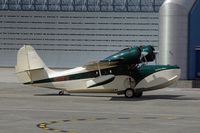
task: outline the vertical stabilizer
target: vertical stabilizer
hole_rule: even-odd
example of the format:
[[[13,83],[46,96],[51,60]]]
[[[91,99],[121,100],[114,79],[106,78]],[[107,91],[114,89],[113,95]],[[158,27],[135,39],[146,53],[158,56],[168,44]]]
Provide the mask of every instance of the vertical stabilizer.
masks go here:
[[[17,56],[16,73],[18,78],[22,83],[26,83],[30,82],[31,83],[36,80],[40,80],[43,79],[48,78],[48,72],[49,70],[37,53],[32,46],[26,45],[19,49]]]

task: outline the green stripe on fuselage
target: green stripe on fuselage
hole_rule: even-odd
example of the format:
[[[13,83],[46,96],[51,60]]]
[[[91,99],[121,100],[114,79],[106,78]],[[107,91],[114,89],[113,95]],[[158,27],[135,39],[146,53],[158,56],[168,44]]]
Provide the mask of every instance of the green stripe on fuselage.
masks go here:
[[[112,74],[116,76],[125,75],[130,76],[134,78],[136,82],[136,84],[143,79],[149,75],[150,75],[156,72],[169,69],[178,69],[180,68],[176,66],[164,65],[146,65],[136,66],[135,68],[131,69],[130,68],[128,65],[120,65],[120,66],[104,69],[101,70],[101,74],[104,75]],[[64,81],[77,80],[81,79],[94,78],[99,77],[98,70],[94,70],[96,71],[92,71],[81,73],[69,75],[59,77],[51,78],[46,79],[38,80],[31,82],[23,83],[26,84],[37,84],[41,83],[58,82]],[[61,80],[58,80],[59,79]]]

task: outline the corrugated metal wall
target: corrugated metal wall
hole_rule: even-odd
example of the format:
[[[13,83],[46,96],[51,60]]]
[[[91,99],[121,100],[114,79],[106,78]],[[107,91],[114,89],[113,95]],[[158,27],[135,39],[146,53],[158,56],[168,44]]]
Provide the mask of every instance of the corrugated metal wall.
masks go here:
[[[44,7],[39,8],[40,4],[30,3],[30,7],[29,10],[34,10],[34,6],[38,6],[39,10],[35,11],[23,11],[26,9],[22,3],[18,3],[12,4],[12,1],[10,4],[4,2],[4,8],[2,8],[3,4],[0,4],[2,11],[0,11],[0,66],[14,66],[16,62],[16,54],[18,49],[25,44],[30,44],[37,49],[39,53],[47,65],[51,67],[75,67],[73,66],[84,64],[90,61],[98,60],[103,58],[126,47],[149,44],[158,47],[158,24],[159,22],[157,10],[155,5],[153,7],[152,3],[156,4],[157,6],[161,5],[162,1],[148,0],[130,0],[128,5],[132,7],[132,12],[127,11],[130,7],[125,3],[125,11],[120,10],[116,12],[114,8],[116,4],[114,6],[114,1],[111,1],[112,11],[104,9],[104,11],[98,10],[94,12],[88,12],[88,6],[86,11],[83,10],[76,12],[74,4],[72,11],[61,11],[62,8],[55,12],[49,11],[52,8],[43,8],[49,6],[49,3],[42,3]],[[95,9],[104,5],[108,6],[109,2],[106,4],[102,4],[95,7]],[[6,11],[10,9],[17,10],[21,11]],[[18,5],[20,6],[14,8],[12,5]],[[79,1],[73,0],[73,4]],[[97,2],[107,2],[102,0]],[[37,11],[41,10],[48,10],[48,11]],[[127,0],[123,2],[127,2],[129,1]],[[66,6],[70,5],[64,4]]]

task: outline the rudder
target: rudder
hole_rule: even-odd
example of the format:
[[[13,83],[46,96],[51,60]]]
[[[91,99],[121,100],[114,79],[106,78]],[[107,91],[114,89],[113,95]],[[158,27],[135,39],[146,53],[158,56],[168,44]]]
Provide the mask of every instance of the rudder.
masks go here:
[[[20,49],[17,54],[17,63],[15,69],[17,76],[20,81],[20,82],[25,83],[32,83],[36,80],[39,80],[44,79],[48,77],[48,72],[49,70],[37,53],[32,46],[28,45],[26,45],[21,48]]]

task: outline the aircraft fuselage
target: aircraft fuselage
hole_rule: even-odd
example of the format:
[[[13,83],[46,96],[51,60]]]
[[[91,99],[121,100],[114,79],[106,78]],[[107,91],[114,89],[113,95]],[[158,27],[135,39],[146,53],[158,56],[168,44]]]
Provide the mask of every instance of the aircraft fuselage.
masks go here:
[[[80,67],[75,68],[70,70],[67,70],[61,73],[57,73],[57,75],[53,75],[46,79],[38,80],[32,82],[28,82],[24,84],[30,84],[35,86],[46,87],[60,90],[64,90],[68,92],[73,93],[77,92],[80,93],[84,92],[91,93],[116,93],[116,92],[120,94],[124,92],[127,88],[131,88],[135,90],[136,91],[147,91],[159,89],[166,87],[175,82],[179,79],[180,70],[179,67],[175,66],[163,65],[145,65],[137,66],[137,70],[136,68],[129,68],[128,64],[123,66],[119,66],[101,69],[100,71],[101,73],[101,76],[98,69],[90,71],[84,68]],[[88,81],[93,80],[99,77],[105,76],[108,75],[115,75],[115,77],[111,79],[107,79],[107,82],[103,82],[104,78],[100,81],[93,85],[93,87],[88,87],[87,84]],[[102,84],[98,84],[101,83],[102,81]]]

